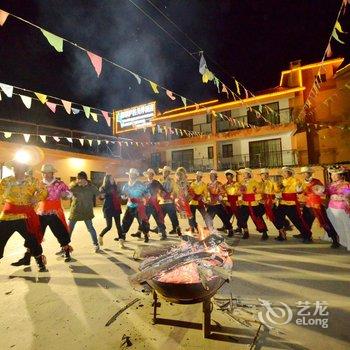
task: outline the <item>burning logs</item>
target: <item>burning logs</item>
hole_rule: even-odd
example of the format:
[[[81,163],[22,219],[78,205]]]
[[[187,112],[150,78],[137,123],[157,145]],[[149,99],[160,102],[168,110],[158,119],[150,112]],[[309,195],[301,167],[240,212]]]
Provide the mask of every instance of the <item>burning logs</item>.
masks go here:
[[[229,276],[233,265],[230,256],[230,251],[224,242],[224,238],[219,234],[214,233],[199,241],[190,236],[182,241],[180,245],[172,248],[165,253],[158,256],[149,257],[140,264],[140,272],[131,277],[131,282],[142,283],[147,282],[152,286],[156,285],[164,287],[174,288],[187,284],[193,284],[191,288],[199,285],[201,290],[208,291],[213,287],[216,291]]]

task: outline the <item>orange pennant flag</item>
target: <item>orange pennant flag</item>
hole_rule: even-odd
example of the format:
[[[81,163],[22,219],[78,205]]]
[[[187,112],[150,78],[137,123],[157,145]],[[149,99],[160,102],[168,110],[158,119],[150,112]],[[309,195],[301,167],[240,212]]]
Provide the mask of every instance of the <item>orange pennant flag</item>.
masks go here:
[[[63,105],[65,109],[68,114],[71,114],[71,108],[72,102],[68,101],[66,101],[62,99],[62,101],[61,99]]]
[[[0,10],[0,25],[3,26],[6,20],[9,15],[10,14],[2,10]]]
[[[166,90],[166,93],[168,97],[172,100],[175,100],[176,98],[173,94],[173,92],[168,90]]]

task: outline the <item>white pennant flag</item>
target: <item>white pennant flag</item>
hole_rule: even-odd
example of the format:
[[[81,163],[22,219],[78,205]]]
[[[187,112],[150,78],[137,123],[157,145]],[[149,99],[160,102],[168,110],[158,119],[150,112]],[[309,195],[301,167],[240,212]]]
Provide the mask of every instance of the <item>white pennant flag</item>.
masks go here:
[[[47,136],[45,135],[39,135],[41,139],[45,144],[46,142],[46,140]]]
[[[53,136],[53,139],[57,142],[61,141],[60,140],[60,138],[55,136]]]
[[[92,144],[92,140],[89,139],[88,142],[91,148]]]
[[[7,139],[11,137],[12,135],[12,133],[10,132],[4,132],[4,137]]]
[[[23,103],[27,109],[30,109],[31,108],[32,98],[28,96],[20,95],[20,97]]]
[[[25,141],[27,144],[30,138],[30,134],[23,134],[23,136],[25,140]]]
[[[81,139],[80,137],[79,141],[82,146],[84,146],[84,139]]]
[[[66,138],[68,142],[73,143],[73,142],[72,138],[67,138],[69,137]]]
[[[13,86],[8,85],[3,83],[0,83],[0,87],[3,91],[7,97],[11,98],[13,93]]]
[[[97,140],[97,144],[100,145],[101,144],[101,140]]]

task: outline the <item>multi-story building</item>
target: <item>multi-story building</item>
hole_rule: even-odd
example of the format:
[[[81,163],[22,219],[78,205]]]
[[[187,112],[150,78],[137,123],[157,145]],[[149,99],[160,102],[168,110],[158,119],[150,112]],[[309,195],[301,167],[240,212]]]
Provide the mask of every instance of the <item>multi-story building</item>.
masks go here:
[[[321,63],[312,64],[301,66],[300,61],[292,62],[289,70],[282,71],[279,86],[260,92],[253,96],[239,100],[220,101],[216,100],[159,113],[150,120],[155,127],[149,129],[148,138],[156,144],[144,150],[144,154],[150,153],[149,160],[145,164],[157,168],[166,164],[171,165],[173,169],[183,165],[190,173],[199,170],[206,171],[212,169],[224,170],[229,168],[236,169],[243,167],[259,168],[264,167],[279,167],[287,165],[296,166],[300,165],[350,161],[349,145],[344,146],[341,150],[341,140],[328,138],[327,133],[335,132],[338,136],[347,131],[347,116],[350,111],[350,98],[343,97],[343,101],[339,102],[341,93],[345,96],[346,92],[339,88],[347,84],[345,76],[349,76],[349,69],[336,73],[343,59],[334,59]],[[313,114],[309,110],[306,120],[301,112],[316,78],[318,77],[319,92],[312,102]],[[335,94],[339,95],[337,103],[325,109],[321,106],[323,101]],[[145,132],[132,132],[127,136],[136,139]]]

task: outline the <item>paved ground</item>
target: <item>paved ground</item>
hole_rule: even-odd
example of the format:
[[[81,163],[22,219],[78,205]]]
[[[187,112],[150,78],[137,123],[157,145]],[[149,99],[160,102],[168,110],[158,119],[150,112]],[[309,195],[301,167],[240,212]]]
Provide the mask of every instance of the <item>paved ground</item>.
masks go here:
[[[78,223],[73,236],[74,255],[75,261],[67,264],[53,254],[58,248],[52,234],[47,234],[44,244],[45,253],[48,259],[49,272],[38,275],[34,262],[30,268],[16,268],[9,265],[23,253],[21,236],[13,235],[6,248],[5,256],[0,265],[0,349],[40,350],[45,349],[122,349],[122,335],[129,336],[133,349],[249,349],[259,325],[251,319],[264,308],[250,306],[259,304],[258,298],[273,302],[274,306],[282,307],[280,301],[290,306],[293,316],[291,322],[285,325],[278,325],[267,335],[267,327],[262,327],[255,349],[349,349],[349,336],[350,316],[349,281],[350,253],[343,249],[331,250],[328,243],[316,240],[314,244],[304,245],[291,239],[287,242],[279,243],[272,239],[262,243],[256,234],[246,241],[235,239],[228,243],[236,246],[234,256],[234,279],[221,290],[219,297],[226,298],[232,293],[233,297],[241,299],[243,304],[250,304],[249,308],[236,307],[232,317],[219,310],[215,304],[212,316],[213,321],[224,332],[226,327],[233,327],[232,339],[221,335],[204,340],[200,330],[152,324],[151,296],[131,288],[127,278],[138,269],[138,264],[132,257],[135,248],[144,243],[131,239],[128,243],[128,250],[121,250],[113,240],[114,232],[107,234],[101,254],[93,253],[89,236],[84,226]],[[182,306],[163,302],[159,312],[164,317],[194,322],[201,322],[202,314],[200,305]],[[316,309],[314,302],[328,302],[328,308],[314,316],[305,316],[305,322],[317,322],[316,318],[328,320],[328,328],[295,324],[300,308],[295,304],[299,301],[311,303],[310,308],[303,311],[314,313]],[[112,325],[105,327],[106,322],[119,310],[136,297],[141,299],[116,319]],[[100,209],[96,209],[95,227],[101,230],[104,224]],[[277,317],[287,309],[274,309],[273,321],[280,323],[285,320]],[[162,244],[154,234],[151,245]],[[322,236],[320,230],[315,226],[316,237]]]

